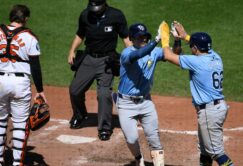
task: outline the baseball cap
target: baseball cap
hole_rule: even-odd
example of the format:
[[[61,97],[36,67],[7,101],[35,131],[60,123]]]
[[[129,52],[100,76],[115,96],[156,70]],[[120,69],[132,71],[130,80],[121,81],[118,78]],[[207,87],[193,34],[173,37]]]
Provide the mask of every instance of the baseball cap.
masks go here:
[[[151,39],[151,35],[147,30],[146,26],[145,25],[140,23],[136,23],[136,24],[131,25],[129,29],[129,36],[130,40],[132,38],[136,38],[140,36],[147,36],[148,39]]]
[[[90,11],[94,12],[98,12],[102,10],[106,2],[106,0],[89,0],[88,7]]]

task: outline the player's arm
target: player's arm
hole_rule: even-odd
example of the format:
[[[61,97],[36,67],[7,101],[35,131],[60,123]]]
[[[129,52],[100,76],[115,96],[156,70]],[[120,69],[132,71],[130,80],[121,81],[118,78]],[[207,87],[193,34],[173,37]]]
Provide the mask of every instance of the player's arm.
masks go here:
[[[157,42],[156,41],[152,41],[150,42],[146,45],[145,46],[138,49],[139,50],[132,51],[129,55],[127,61],[128,59],[127,63],[132,63],[141,58],[147,55],[154,49],[157,44]]]
[[[42,96],[46,103],[47,101],[47,100],[44,94],[42,79],[41,64],[40,66],[39,56],[33,56],[29,55],[30,66],[31,72],[32,77],[37,91],[37,93],[34,98],[35,100],[38,96]]]
[[[69,64],[73,64],[73,60],[75,56],[75,52],[81,44],[83,40],[80,36],[76,35],[72,42],[72,43],[71,47],[69,51],[68,62]]]
[[[164,60],[169,61],[169,62],[178,66],[180,66],[179,61],[179,55],[174,53],[173,52],[169,47],[165,47],[163,48],[164,52]]]

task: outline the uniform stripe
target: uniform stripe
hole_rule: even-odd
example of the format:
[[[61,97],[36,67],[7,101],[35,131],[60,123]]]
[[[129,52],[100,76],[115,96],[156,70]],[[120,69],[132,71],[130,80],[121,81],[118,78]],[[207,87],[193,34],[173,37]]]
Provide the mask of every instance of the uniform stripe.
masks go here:
[[[26,129],[24,128],[13,128],[11,131],[15,130],[26,131]]]
[[[26,141],[24,139],[16,138],[13,137],[12,140],[16,140],[22,142]]]
[[[0,128],[7,128],[7,125],[0,125]]]
[[[13,149],[17,150],[22,151],[22,146],[21,148],[13,146],[12,145],[12,149]]]

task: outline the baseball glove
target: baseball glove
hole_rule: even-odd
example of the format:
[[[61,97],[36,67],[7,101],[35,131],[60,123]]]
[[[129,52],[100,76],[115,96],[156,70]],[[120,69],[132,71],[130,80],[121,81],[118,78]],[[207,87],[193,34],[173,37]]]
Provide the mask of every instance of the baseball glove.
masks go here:
[[[49,120],[50,119],[50,115],[49,106],[40,95],[34,102],[33,107],[32,105],[29,119],[30,129],[33,131],[38,129],[45,125]]]

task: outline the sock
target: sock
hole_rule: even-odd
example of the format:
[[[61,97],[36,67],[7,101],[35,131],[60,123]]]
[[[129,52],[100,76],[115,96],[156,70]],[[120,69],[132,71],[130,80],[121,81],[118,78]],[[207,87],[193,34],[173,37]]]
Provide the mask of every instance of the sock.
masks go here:
[[[232,161],[228,156],[224,154],[225,155],[223,155],[216,159],[216,160],[219,165],[220,166],[234,166],[234,165]]]

